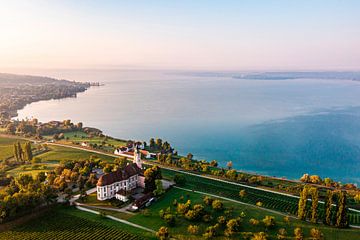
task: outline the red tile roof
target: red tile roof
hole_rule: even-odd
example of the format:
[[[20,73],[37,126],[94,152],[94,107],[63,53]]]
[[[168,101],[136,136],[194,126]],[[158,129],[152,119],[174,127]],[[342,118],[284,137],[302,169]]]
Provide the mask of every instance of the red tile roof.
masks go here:
[[[97,186],[104,186],[112,184],[115,182],[117,182],[129,179],[130,177],[139,174],[137,175],[142,175],[143,173],[142,169],[141,169],[134,163],[128,164],[125,168],[117,170],[117,171],[105,174],[100,177],[98,181]]]

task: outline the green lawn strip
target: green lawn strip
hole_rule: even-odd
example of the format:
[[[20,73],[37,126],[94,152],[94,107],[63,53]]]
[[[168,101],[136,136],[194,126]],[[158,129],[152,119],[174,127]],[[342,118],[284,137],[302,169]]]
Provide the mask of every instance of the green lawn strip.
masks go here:
[[[252,218],[256,219],[260,221],[267,215],[274,216],[276,220],[276,224],[275,228],[268,231],[268,234],[275,239],[278,231],[281,228],[285,228],[292,237],[294,228],[298,227],[302,228],[306,236],[309,236],[310,229],[315,227],[320,229],[324,234],[327,239],[357,239],[360,235],[360,231],[352,229],[338,229],[318,224],[317,225],[308,223],[295,219],[290,219],[291,223],[288,225],[283,220],[283,216],[266,210],[240,204],[223,200],[221,200],[225,205],[226,208],[234,208],[234,216],[239,216],[243,211],[246,216],[242,224],[241,231],[250,232],[256,232],[265,231],[264,225],[260,224],[256,226],[251,225],[248,221]],[[162,226],[166,226],[166,224],[159,216],[159,212],[161,209],[165,209],[171,206],[172,211],[174,214],[175,208],[172,203],[176,198],[179,202],[180,196],[184,196],[185,201],[189,198],[193,204],[202,203],[202,199],[204,195],[197,193],[189,192],[178,189],[171,189],[168,193],[147,209],[150,211],[146,214],[140,213],[128,219],[128,221],[156,230]],[[187,220],[182,217],[177,217],[175,227],[169,227],[172,235],[184,235],[188,238],[187,231],[188,224],[195,224],[200,226],[200,232],[204,232],[205,228],[210,225],[202,222],[192,222]],[[224,213],[212,211],[208,208],[214,218],[215,219]],[[213,220],[212,225],[215,224],[215,220]]]
[[[84,160],[88,159],[92,156],[103,159],[104,160],[109,162],[113,162],[114,161],[114,157],[112,157],[101,154],[89,152],[83,150],[71,148],[70,147],[54,146],[49,145],[48,147],[50,151],[39,155],[37,157],[46,162],[68,160]]]

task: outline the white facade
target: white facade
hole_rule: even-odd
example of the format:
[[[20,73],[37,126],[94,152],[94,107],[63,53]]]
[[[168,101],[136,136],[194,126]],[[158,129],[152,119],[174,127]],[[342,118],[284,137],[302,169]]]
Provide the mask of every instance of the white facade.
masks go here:
[[[141,185],[142,184],[138,184],[139,176],[140,175],[135,175],[129,178],[129,179],[117,182],[115,182],[109,185],[103,186],[97,186],[97,199],[100,200],[105,200],[110,199],[115,197],[119,198],[116,193],[121,190],[130,191]],[[127,201],[127,199],[123,200],[124,199],[118,199],[123,201]]]
[[[97,200],[105,200],[110,199],[115,197],[120,200],[127,201],[127,193],[129,193],[134,189],[138,187],[145,188],[144,183],[145,179],[142,173],[142,165],[141,154],[139,150],[135,148],[134,155],[134,159],[132,164],[128,165],[123,169],[118,172],[113,172],[106,175],[101,176],[98,182],[97,189]],[[114,180],[119,179],[119,182]],[[121,191],[121,193],[118,192]]]

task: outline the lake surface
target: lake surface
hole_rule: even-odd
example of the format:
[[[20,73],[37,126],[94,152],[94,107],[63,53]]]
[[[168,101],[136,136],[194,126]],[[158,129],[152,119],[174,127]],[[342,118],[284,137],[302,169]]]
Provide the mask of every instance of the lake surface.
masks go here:
[[[54,71],[41,72],[42,75],[80,81],[99,81],[106,84],[101,87],[94,87],[74,98],[39,102],[28,105],[19,112],[19,118],[35,117],[42,121],[68,119],[101,129],[107,134],[117,138],[147,140],[151,137],[159,137],[168,141],[182,154],[193,153],[196,158],[209,160],[217,159],[224,167],[227,161],[232,161],[235,168],[267,175],[297,179],[304,173],[317,174],[323,177],[330,177],[338,181],[360,183],[360,82],[348,80],[315,79],[267,80],[251,80],[226,77],[185,75],[155,71],[83,70],[58,70]]]

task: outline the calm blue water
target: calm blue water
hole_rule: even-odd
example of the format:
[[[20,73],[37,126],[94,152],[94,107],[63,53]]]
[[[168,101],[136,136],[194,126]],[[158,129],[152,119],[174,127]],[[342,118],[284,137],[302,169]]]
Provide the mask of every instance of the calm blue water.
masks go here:
[[[92,88],[75,99],[67,99],[47,101],[30,104],[18,113],[20,118],[35,117],[42,121],[48,121],[56,119],[71,119],[76,122],[81,121],[86,125],[102,129],[105,133],[119,138],[147,140],[151,137],[160,137],[170,142],[183,154],[190,152],[200,159],[217,160],[224,165],[231,160],[236,168],[280,177],[299,178],[303,173],[318,174],[324,177],[331,177],[339,181],[360,183],[360,92],[360,82],[341,80],[306,79],[300,80],[257,80],[235,79],[228,77],[193,77],[188,74],[184,76],[152,71],[118,71],[61,70],[41,73],[45,75],[79,81],[96,81],[105,82],[105,86]]]

